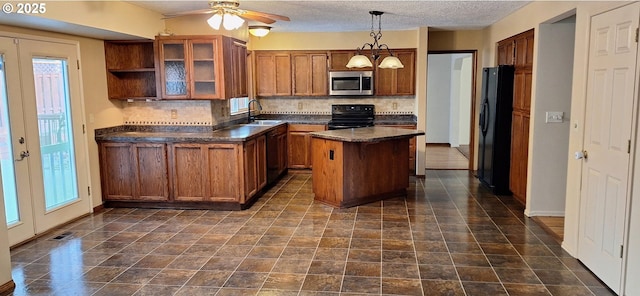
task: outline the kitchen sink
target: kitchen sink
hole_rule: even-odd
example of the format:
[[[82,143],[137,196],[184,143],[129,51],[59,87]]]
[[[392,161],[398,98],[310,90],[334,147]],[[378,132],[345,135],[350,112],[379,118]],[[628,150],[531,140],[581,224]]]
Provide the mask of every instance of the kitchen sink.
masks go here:
[[[283,123],[283,121],[281,120],[256,120],[252,122],[245,125],[253,125],[268,126],[277,125]]]

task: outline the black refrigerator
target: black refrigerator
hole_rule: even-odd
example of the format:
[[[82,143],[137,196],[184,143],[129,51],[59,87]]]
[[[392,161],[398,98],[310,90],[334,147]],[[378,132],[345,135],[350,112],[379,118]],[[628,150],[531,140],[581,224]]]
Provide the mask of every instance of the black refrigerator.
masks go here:
[[[495,194],[504,195],[512,194],[509,189],[512,114],[514,75],[514,67],[510,65],[502,65],[497,67],[483,68],[482,85],[482,99],[479,121],[480,137],[478,161],[478,179]]]

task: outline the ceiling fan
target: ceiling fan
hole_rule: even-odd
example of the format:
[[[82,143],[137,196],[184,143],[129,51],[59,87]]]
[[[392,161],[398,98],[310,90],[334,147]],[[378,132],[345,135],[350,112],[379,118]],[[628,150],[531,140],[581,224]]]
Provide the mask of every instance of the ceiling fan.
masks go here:
[[[288,17],[280,15],[243,9],[239,8],[239,1],[210,1],[209,4],[210,8],[191,11],[163,14],[167,18],[171,18],[189,15],[206,14],[214,14],[214,16],[219,15],[221,21],[223,16],[236,16],[243,19],[252,20],[267,24],[271,24],[277,21],[275,20],[290,21]]]

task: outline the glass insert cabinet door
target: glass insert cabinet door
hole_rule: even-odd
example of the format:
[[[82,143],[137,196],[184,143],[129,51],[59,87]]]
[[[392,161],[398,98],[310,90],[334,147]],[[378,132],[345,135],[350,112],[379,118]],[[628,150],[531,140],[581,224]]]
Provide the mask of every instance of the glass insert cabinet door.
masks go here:
[[[188,89],[186,55],[187,51],[186,46],[186,41],[179,40],[177,41],[162,41],[160,46],[162,61],[162,69],[163,85],[162,89],[164,98],[187,98],[188,94]]]
[[[193,74],[191,87],[193,92],[192,95],[193,98],[211,98],[215,97],[217,93],[216,88],[216,63],[215,58],[218,50],[217,46],[217,42],[209,41],[198,41],[200,40],[191,42],[192,54],[192,63],[191,63]]]
[[[158,44],[160,60],[160,72],[162,91],[162,98],[169,99],[217,99],[221,97],[221,77],[223,53],[221,39],[216,37],[199,39],[159,39]]]

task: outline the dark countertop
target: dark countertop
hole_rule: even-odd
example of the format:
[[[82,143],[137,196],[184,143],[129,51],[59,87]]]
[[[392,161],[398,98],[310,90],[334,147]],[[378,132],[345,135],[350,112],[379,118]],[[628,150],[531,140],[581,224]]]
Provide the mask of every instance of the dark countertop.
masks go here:
[[[310,134],[314,137],[345,142],[378,142],[388,140],[411,137],[425,134],[424,131],[399,128],[374,126],[374,127],[355,128],[347,129],[333,130],[318,132],[313,132]]]
[[[120,126],[99,129],[95,131],[95,140],[99,142],[107,141],[120,142],[175,142],[204,143],[227,142],[242,142],[265,133],[274,128],[283,124],[318,124],[323,125],[327,124],[331,118],[331,115],[267,114],[263,114],[258,117],[259,120],[280,120],[283,122],[275,125],[254,125],[240,124],[241,120],[235,123],[228,123],[218,126]],[[416,125],[416,120],[414,115],[376,115],[375,125]]]
[[[165,131],[159,129],[151,130],[134,131],[126,130],[117,130],[112,132],[102,133],[96,133],[95,137],[96,141],[135,142],[178,142],[201,143],[230,142],[242,142],[266,133],[271,130],[279,126],[286,124],[286,122],[272,125],[258,125],[240,124],[222,128],[215,130],[195,130],[189,128]]]

